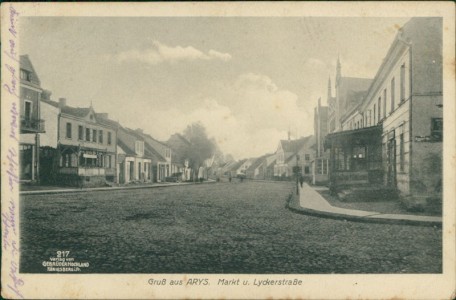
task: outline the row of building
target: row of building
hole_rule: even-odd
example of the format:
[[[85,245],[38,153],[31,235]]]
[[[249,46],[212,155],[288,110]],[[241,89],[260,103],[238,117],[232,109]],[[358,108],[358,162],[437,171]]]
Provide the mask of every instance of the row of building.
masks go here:
[[[309,136],[293,140],[280,140],[278,144],[277,149],[274,154],[266,154],[258,157],[228,162],[218,167],[213,169],[219,177],[223,176],[240,177],[244,177],[248,179],[265,180],[287,180],[296,178],[296,174],[303,176],[307,181],[311,181],[313,176],[312,171],[312,164],[316,156],[316,145],[314,135]]]
[[[100,186],[109,183],[154,182],[162,182],[175,174],[179,174],[179,180],[192,180],[188,161],[173,159],[171,144],[177,146],[183,143],[191,143],[182,136],[178,134],[173,135],[168,142],[161,142],[139,129],[134,130],[122,126],[117,122],[109,119],[108,113],[97,113],[92,106],[83,108],[69,106],[64,98],[53,102],[50,92],[41,88],[40,81],[31,61],[27,55],[22,55],[20,59],[21,132],[20,137],[20,178],[22,182],[39,182],[45,184],[54,184],[76,186]]]
[[[363,197],[392,197],[399,196],[412,202],[433,201],[439,203],[442,198],[443,112],[442,35],[442,18],[411,18],[398,32],[373,79],[343,76],[340,59],[337,60],[334,86],[329,78],[326,99],[328,105],[322,105],[321,97],[314,111],[314,135],[296,140],[280,140],[276,153],[228,164],[221,172],[233,172],[233,175],[245,174],[246,177],[256,179],[275,179],[294,178],[295,167],[311,183],[319,185],[328,185],[335,194],[342,195],[359,190],[363,192]]]
[[[373,79],[347,77],[343,75],[340,61],[337,62],[335,81],[335,96],[332,92],[331,80],[328,81],[327,106],[322,106],[320,99],[315,110],[315,119],[316,157],[314,161],[314,183],[329,181],[330,187],[336,192],[349,188],[368,187],[374,192],[385,187],[395,191],[402,197],[416,200],[441,201],[442,194],[443,114],[442,18],[428,18],[421,17],[410,19],[398,32]]]

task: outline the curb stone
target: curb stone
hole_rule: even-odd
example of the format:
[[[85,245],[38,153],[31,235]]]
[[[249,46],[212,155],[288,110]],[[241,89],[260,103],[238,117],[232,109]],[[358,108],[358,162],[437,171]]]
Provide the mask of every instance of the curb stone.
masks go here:
[[[420,226],[435,227],[442,228],[442,222],[434,221],[423,221],[403,219],[396,219],[377,217],[374,218],[370,217],[357,216],[342,214],[334,213],[325,211],[317,210],[301,207],[296,204],[296,194],[294,193],[289,196],[286,204],[286,208],[295,213],[317,217],[327,218],[332,219],[366,223],[389,224],[405,225]]]
[[[75,189],[47,190],[25,191],[20,191],[18,195],[31,195],[50,194],[54,194],[77,193],[93,192],[112,191],[124,190],[135,189],[147,189],[165,187],[171,187],[191,185],[208,184],[217,183],[214,181],[209,181],[201,183],[192,183],[194,182],[189,183],[167,184],[145,185],[134,186],[112,187],[106,187],[79,189]]]

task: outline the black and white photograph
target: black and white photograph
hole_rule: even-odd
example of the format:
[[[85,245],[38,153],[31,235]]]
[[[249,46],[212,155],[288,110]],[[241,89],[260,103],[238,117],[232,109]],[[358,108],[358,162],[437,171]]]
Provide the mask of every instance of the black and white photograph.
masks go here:
[[[67,3],[59,13],[56,5],[2,3],[2,284],[4,298],[174,298],[346,298],[372,298],[361,281],[372,275],[378,281],[430,276],[445,296],[451,297],[454,275],[454,55],[454,29],[454,4],[439,2],[435,11],[388,14],[394,6],[383,3],[384,13],[375,13],[373,3],[351,14],[347,1],[339,14],[324,6],[321,14],[304,9],[312,3],[253,4],[225,3],[225,10],[208,3],[199,3],[203,9],[190,13],[191,3],[156,3],[149,7],[133,3],[125,13],[117,2],[109,12],[107,3],[92,7]],[[309,293],[327,279],[342,284],[348,279],[354,292],[343,294],[336,287],[333,294]],[[28,278],[53,286],[50,278],[64,279],[68,291],[32,291]],[[117,288],[134,289],[135,293],[111,294],[98,290],[111,279],[118,278]],[[429,298],[433,288],[420,286],[421,291],[404,291],[407,299]],[[77,281],[79,277],[100,287],[89,288]],[[139,276],[134,283],[120,279],[129,274]],[[328,283],[317,288],[331,290]]]

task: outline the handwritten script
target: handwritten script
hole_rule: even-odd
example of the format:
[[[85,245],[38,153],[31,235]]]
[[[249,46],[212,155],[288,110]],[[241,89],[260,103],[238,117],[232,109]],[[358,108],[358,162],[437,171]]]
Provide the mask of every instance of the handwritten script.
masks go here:
[[[17,38],[18,34],[17,29],[19,13],[11,4],[9,8],[8,34],[6,44],[4,66],[7,71],[4,80],[3,88],[10,96],[11,102],[9,106],[9,137],[15,145],[11,146],[7,151],[6,156],[6,168],[7,188],[1,192],[10,194],[2,198],[2,249],[5,253],[9,253],[9,257],[10,262],[9,267],[8,276],[10,280],[5,284],[5,290],[12,291],[17,298],[24,298],[21,289],[24,285],[24,280],[20,278],[18,261],[20,256],[18,241],[19,241],[17,216],[16,213],[17,209],[14,196],[18,194],[19,180],[19,157],[17,148],[19,127],[18,123],[19,111],[19,87],[18,68],[14,66],[19,63],[19,58],[17,50]]]

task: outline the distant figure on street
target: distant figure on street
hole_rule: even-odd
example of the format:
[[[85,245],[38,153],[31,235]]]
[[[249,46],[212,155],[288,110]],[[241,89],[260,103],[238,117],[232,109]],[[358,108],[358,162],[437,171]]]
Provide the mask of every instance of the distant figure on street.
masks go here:
[[[232,177],[230,172],[229,177],[229,182],[233,181],[232,180]]]
[[[303,185],[304,179],[302,175],[301,175],[299,179],[300,185],[302,189]]]

